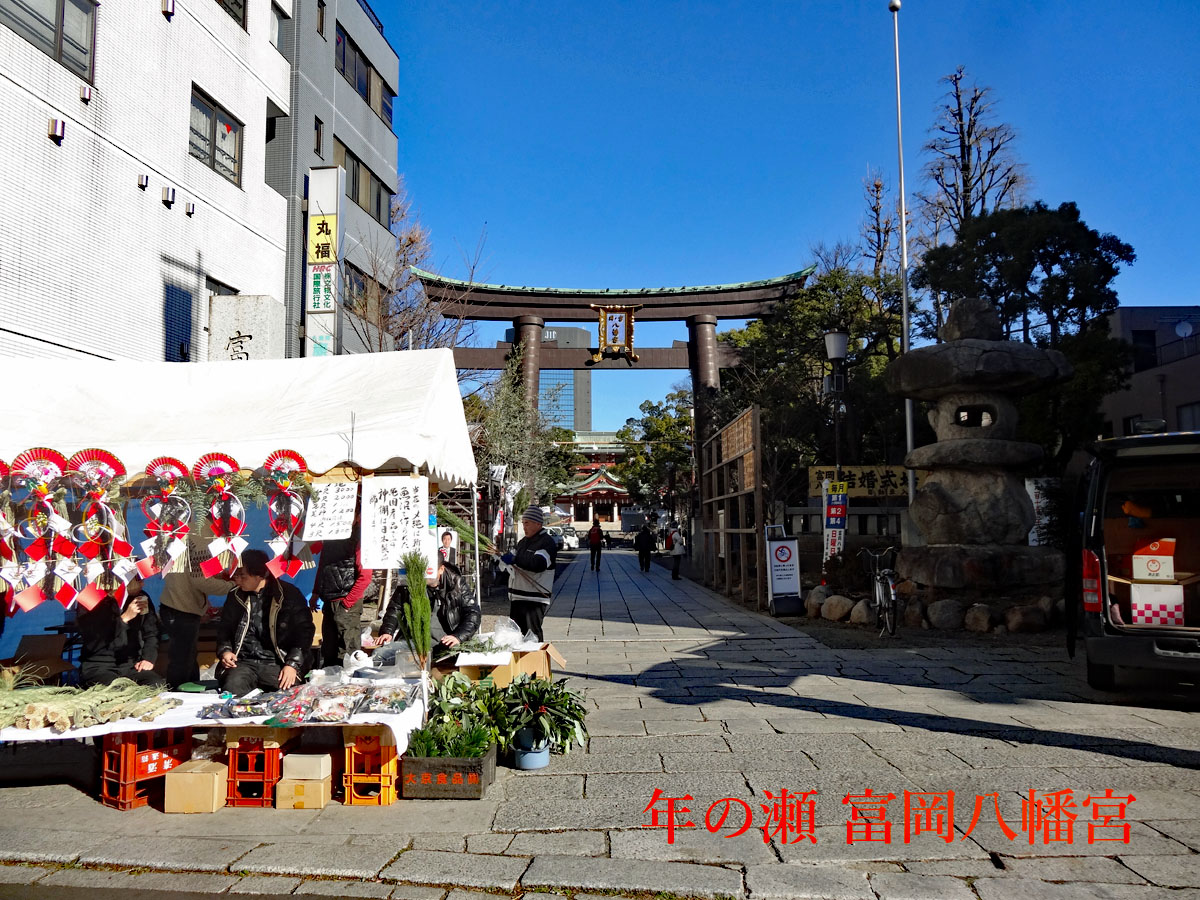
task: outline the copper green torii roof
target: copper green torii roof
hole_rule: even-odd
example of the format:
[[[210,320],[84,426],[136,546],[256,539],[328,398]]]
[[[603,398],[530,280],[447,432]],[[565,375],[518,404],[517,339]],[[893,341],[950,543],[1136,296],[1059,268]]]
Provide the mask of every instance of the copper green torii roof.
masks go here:
[[[592,321],[598,315],[588,305],[642,306],[636,315],[639,320],[680,320],[696,315],[708,315],[720,318],[751,318],[767,314],[774,303],[796,294],[816,267],[810,266],[795,273],[765,280],[715,285],[627,289],[568,289],[488,284],[447,278],[413,267],[413,274],[421,280],[428,296],[443,305],[446,314],[484,320],[510,320],[521,315],[535,315],[553,321]]]

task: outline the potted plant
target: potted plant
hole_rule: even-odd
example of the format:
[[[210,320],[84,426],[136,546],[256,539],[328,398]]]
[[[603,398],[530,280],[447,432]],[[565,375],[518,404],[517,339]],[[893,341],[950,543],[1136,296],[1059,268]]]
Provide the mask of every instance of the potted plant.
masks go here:
[[[498,692],[489,680],[475,683],[458,673],[451,673],[436,683],[430,693],[426,726],[410,733],[408,746],[402,764],[402,795],[411,798],[442,799],[479,799],[495,778],[498,731],[496,725]]]
[[[567,687],[565,678],[556,681],[521,675],[503,690],[504,733],[513,751],[516,767],[526,769],[540,768],[548,765],[550,753],[568,754],[576,741],[581,745],[588,739],[585,723],[587,711],[581,696]]]

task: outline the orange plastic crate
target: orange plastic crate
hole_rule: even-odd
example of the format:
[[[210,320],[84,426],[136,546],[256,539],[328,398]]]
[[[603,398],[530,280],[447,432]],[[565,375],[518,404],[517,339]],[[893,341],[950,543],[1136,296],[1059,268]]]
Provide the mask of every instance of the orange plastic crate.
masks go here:
[[[192,748],[191,728],[176,728],[105,735],[103,744],[100,800],[103,804],[118,809],[126,810],[148,805],[152,795],[161,790],[163,776],[180,763],[190,759]]]
[[[262,739],[242,737],[237,746],[228,747],[228,760],[227,805],[234,807],[273,807],[275,788],[281,776],[281,763],[282,749],[278,747],[264,747]]]
[[[399,770],[399,759],[396,747],[377,736],[356,736],[348,739],[345,748],[345,765],[343,777],[345,792],[345,805],[390,805],[396,801]]]

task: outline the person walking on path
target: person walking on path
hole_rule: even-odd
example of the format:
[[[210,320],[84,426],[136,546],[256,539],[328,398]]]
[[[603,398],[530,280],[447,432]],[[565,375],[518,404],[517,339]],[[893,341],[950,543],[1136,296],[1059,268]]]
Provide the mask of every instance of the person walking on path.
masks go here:
[[[544,641],[542,623],[551,600],[556,560],[556,546],[554,540],[544,529],[544,513],[539,506],[529,506],[522,516],[522,528],[525,536],[520,540],[513,551],[506,552],[500,559],[509,573],[510,616],[521,630],[522,635],[532,631],[538,641]]]
[[[685,551],[682,534],[675,520],[671,520],[668,525],[666,541],[666,548],[672,558],[672,580],[681,580],[680,571],[681,562]]]
[[[650,572],[651,556],[656,546],[656,540],[648,524],[643,524],[634,540],[634,548],[638,554],[639,564],[641,572]]]
[[[605,535],[601,527],[599,519],[595,519],[591,528],[588,533],[588,542],[590,553],[590,566],[592,571],[598,571],[599,569],[602,551],[604,544]]]
[[[372,581],[373,570],[362,567],[360,543],[357,537],[358,521],[356,517],[353,535],[347,539],[324,541],[311,599],[314,610],[318,599],[322,602],[324,615],[322,622],[322,654],[325,666],[340,665],[345,655],[361,649],[363,599]]]

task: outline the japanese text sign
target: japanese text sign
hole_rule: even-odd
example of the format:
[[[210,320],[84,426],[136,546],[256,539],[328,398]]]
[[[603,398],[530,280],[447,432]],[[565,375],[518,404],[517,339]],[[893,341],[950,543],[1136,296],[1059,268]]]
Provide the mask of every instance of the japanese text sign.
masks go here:
[[[899,497],[907,495],[907,478],[906,469],[902,466],[841,466],[841,479],[846,485],[845,493],[850,497]],[[833,467],[809,467],[809,497],[821,496],[821,487],[824,481],[837,479],[837,470]],[[922,480],[918,472],[918,481]]]
[[[429,524],[428,478],[424,477],[389,476],[362,479],[362,491],[361,550],[363,568],[390,569],[400,568],[402,555],[414,551],[421,552],[430,564],[436,555],[434,531]]]
[[[313,485],[313,494],[308,503],[308,508],[304,524],[303,541],[317,541],[343,539],[351,536],[359,486],[357,482]]]
[[[309,216],[308,225],[307,262],[311,265],[329,263],[336,263],[338,256],[338,215],[327,215],[313,214]]]

